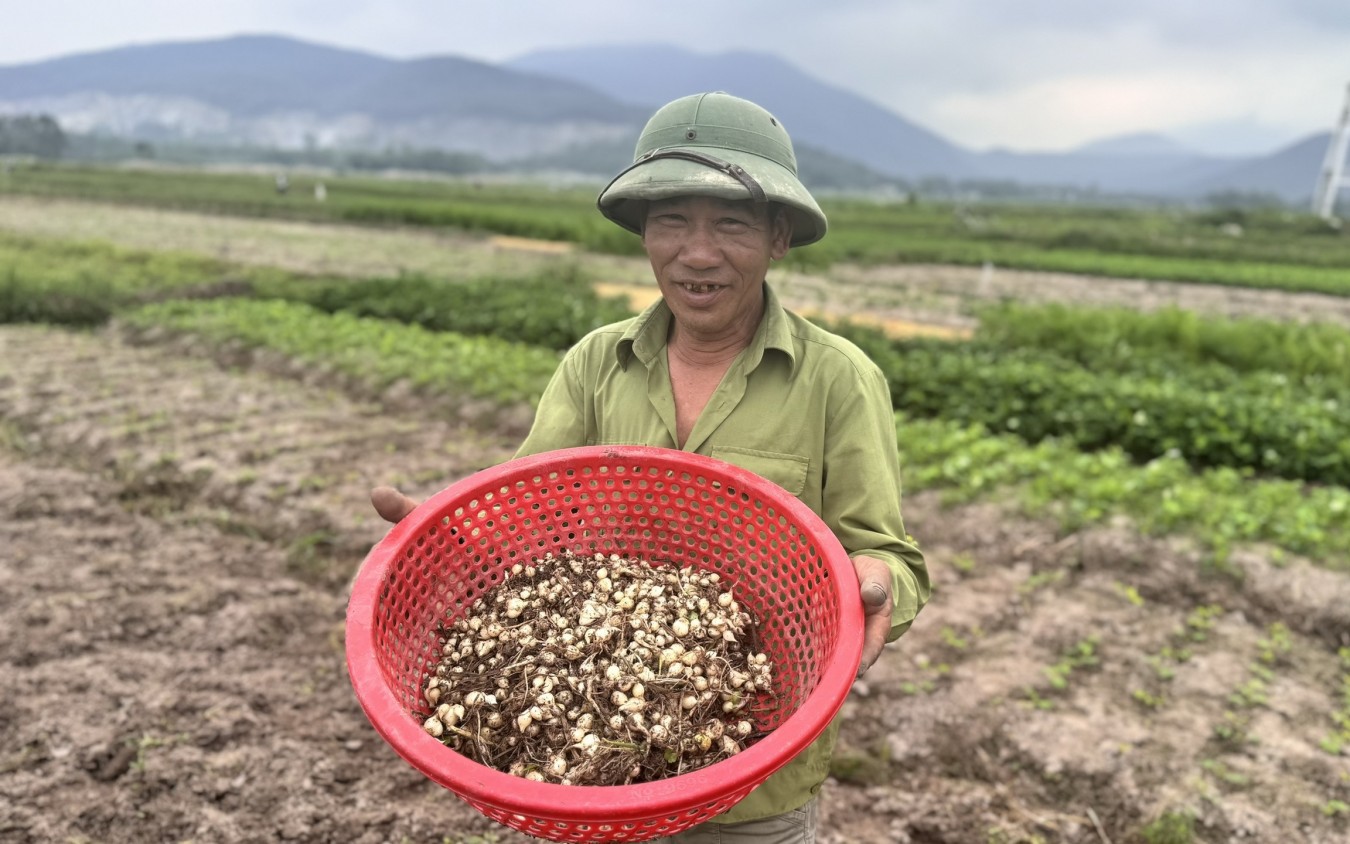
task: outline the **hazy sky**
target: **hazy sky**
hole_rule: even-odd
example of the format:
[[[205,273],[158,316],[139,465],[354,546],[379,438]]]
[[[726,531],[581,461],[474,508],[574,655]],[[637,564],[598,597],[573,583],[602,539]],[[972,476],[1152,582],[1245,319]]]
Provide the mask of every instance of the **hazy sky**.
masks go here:
[[[868,98],[958,144],[974,149],[1063,150],[1104,136],[1157,131],[1209,153],[1265,153],[1335,125],[1350,81],[1350,0],[976,0],[683,0],[674,4],[632,0],[481,0],[233,0],[188,4],[178,0],[0,0],[0,66],[137,43],[271,32],[401,59],[445,54],[496,62],[537,49],[602,44],[664,42],[703,52],[746,50],[776,53],[810,74]]]

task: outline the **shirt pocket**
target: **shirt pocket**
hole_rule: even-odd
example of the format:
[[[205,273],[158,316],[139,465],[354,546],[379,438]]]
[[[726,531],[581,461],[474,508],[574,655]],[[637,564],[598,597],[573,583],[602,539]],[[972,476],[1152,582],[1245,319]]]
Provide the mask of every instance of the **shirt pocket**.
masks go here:
[[[794,454],[764,451],[728,446],[720,446],[712,448],[711,457],[738,466],[770,480],[791,494],[800,497],[804,491],[810,462],[809,458]]]

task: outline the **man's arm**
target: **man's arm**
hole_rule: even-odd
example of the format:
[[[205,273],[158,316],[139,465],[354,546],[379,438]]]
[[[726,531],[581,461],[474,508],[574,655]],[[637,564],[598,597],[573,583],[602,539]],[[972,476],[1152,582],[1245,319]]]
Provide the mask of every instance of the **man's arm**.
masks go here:
[[[852,384],[842,385],[826,434],[822,515],[853,560],[859,576],[866,620],[863,671],[876,659],[885,643],[899,638],[908,628],[930,596],[930,585],[924,557],[905,531],[900,506],[901,493],[900,470],[893,410],[883,374],[873,368]]]

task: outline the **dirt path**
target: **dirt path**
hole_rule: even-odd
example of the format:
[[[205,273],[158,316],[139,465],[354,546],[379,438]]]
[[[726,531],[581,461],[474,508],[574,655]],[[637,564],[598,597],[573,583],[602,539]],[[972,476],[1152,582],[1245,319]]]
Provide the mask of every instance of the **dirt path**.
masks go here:
[[[401,762],[370,729],[350,692],[341,655],[346,582],[383,527],[369,512],[364,493],[373,482],[396,481],[418,496],[508,456],[517,437],[458,426],[411,402],[387,411],[373,400],[275,374],[267,364],[225,368],[175,347],[129,345],[113,329],[91,335],[11,325],[0,329],[0,662],[8,675],[0,705],[0,841],[418,842],[525,841],[489,823]],[[1194,812],[1197,841],[1345,841],[1347,820],[1326,810],[1350,799],[1350,759],[1318,748],[1333,728],[1345,673],[1334,648],[1350,643],[1350,579],[1291,562],[1277,569],[1254,551],[1236,556],[1239,577],[1208,569],[1182,545],[1145,540],[1120,527],[1059,538],[1050,527],[1005,516],[992,504],[946,510],[932,495],[913,495],[906,516],[933,563],[938,592],[914,629],[886,655],[846,704],[841,779],[826,785],[822,807],[826,842],[1125,842],[1164,811]]]

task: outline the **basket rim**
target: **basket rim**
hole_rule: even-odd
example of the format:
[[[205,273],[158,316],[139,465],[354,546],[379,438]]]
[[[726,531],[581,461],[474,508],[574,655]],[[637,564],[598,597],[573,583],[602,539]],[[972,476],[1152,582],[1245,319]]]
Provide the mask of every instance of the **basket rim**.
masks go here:
[[[562,826],[638,823],[659,816],[679,816],[761,782],[793,758],[823,733],[848,696],[862,656],[863,614],[856,573],[849,557],[822,519],[801,501],[772,482],[739,466],[692,452],[649,446],[582,446],[516,458],[464,477],[427,499],[391,529],[369,552],[353,580],[346,617],[345,647],[349,678],[359,702],[375,731],[411,766],[472,804],[481,804],[531,820],[566,823]],[[818,541],[821,558],[841,589],[839,631],[835,649],[815,686],[801,705],[765,738],[736,755],[700,769],[661,780],[617,786],[568,785],[531,781],[493,769],[455,752],[427,733],[385,684],[378,662],[374,619],[381,587],[402,546],[439,518],[448,504],[499,479],[564,470],[595,458],[709,472],[748,491],[759,493],[779,507]]]

